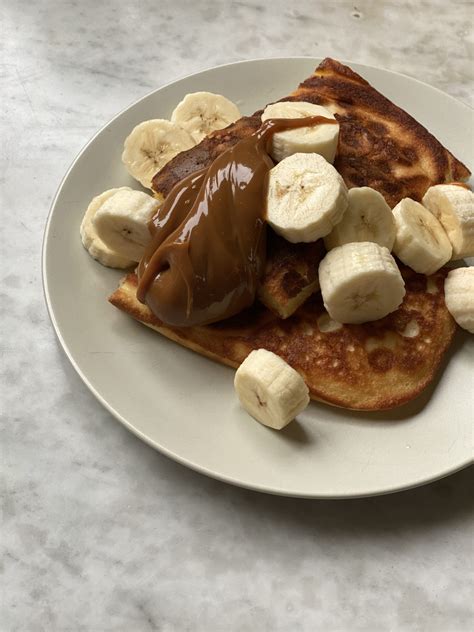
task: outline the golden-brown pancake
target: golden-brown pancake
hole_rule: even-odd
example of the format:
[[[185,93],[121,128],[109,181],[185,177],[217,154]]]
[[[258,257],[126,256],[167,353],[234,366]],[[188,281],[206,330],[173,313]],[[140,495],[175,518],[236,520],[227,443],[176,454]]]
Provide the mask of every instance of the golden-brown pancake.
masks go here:
[[[455,324],[445,306],[443,288],[445,273],[443,269],[428,279],[402,266],[407,289],[405,300],[397,311],[378,321],[361,325],[344,325],[336,327],[325,312],[319,293],[312,296],[293,313],[298,306],[317,285],[317,264],[322,253],[320,244],[285,244],[282,240],[270,238],[266,272],[258,294],[270,310],[257,301],[252,308],[226,321],[202,327],[174,328],[164,325],[136,297],[136,275],[128,275],[109,299],[118,308],[180,344],[219,362],[237,367],[251,350],[263,347],[280,355],[302,374],[308,385],[312,397],[334,405],[363,410],[377,410],[395,407],[415,397],[431,382],[454,334]],[[403,197],[421,198],[428,187],[437,183],[466,179],[471,173],[421,125],[379,93],[351,69],[327,58],[297,90],[284,100],[304,100],[323,105],[334,112],[340,124],[339,144],[335,164],[348,186],[370,186],[381,192],[392,207]],[[157,197],[164,198],[176,183],[189,173],[209,165],[218,155],[260,126],[260,111],[206,137],[197,147],[180,154],[163,168],[153,179],[153,187]]]
[[[431,382],[455,332],[455,323],[446,308],[444,300],[444,280],[447,270],[442,270],[428,278],[402,266],[407,292],[400,309],[377,321],[360,325],[339,325],[331,321],[323,306],[320,293],[315,294],[288,319],[283,320],[257,302],[254,307],[226,321],[201,327],[174,328],[161,323],[148,308],[136,299],[137,276],[130,273],[109,299],[112,304],[141,322],[182,345],[209,358],[237,368],[252,349],[265,348],[279,355],[300,372],[307,384],[312,398],[343,407],[362,410],[378,410],[391,408],[403,404],[417,395]]]

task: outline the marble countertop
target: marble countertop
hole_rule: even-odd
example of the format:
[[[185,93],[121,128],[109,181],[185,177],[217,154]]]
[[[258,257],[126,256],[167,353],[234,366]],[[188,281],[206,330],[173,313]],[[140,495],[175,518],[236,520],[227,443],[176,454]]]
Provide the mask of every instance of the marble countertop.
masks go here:
[[[385,67],[417,77],[467,102],[472,94],[472,6],[471,2],[338,0],[289,2],[215,1],[190,2],[40,0],[35,3],[2,3],[0,10],[2,99],[1,131],[2,285],[2,539],[4,547],[0,627],[2,631],[235,631],[465,631],[474,623],[469,598],[472,581],[472,471],[464,471],[429,486],[393,496],[351,501],[305,501],[267,496],[235,488],[198,475],[156,453],[118,424],[85,387],[60,349],[47,315],[41,287],[40,247],[48,209],[59,182],[76,153],[105,121],[148,91],[178,77],[216,64],[254,57],[299,55],[328,56]]]

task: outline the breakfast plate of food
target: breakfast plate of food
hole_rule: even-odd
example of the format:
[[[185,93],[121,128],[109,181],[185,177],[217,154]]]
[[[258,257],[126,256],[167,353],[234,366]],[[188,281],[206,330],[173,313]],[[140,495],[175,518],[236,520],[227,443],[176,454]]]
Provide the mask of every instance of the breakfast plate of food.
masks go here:
[[[131,431],[161,452],[195,470],[227,482],[264,492],[313,498],[344,498],[388,493],[424,484],[467,466],[473,459],[472,428],[474,401],[474,282],[474,195],[469,184],[474,160],[471,108],[417,80],[377,68],[330,59],[284,58],[252,60],[213,68],[163,86],[117,115],[81,151],[60,185],[47,222],[43,248],[43,280],[47,305],[56,333],[74,368],[101,403]]]

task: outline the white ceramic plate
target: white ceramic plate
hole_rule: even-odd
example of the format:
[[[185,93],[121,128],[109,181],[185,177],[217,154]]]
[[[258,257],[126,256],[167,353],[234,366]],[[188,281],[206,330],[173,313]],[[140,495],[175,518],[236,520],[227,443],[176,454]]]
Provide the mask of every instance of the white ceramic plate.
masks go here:
[[[46,299],[54,327],[65,352],[82,379],[103,405],[132,432],[166,455],[202,473],[252,489],[291,496],[341,498],[381,494],[420,485],[465,467],[472,460],[473,382],[474,337],[458,333],[448,360],[434,385],[411,404],[387,413],[354,413],[314,403],[286,431],[278,432],[263,428],[240,409],[233,388],[234,371],[194,354],[146,328],[112,307],[105,298],[115,288],[122,273],[104,268],[87,255],[79,240],[79,223],[91,198],[108,188],[127,185],[137,188],[120,162],[123,141],[134,125],[149,118],[169,117],[174,107],[186,93],[202,90],[222,93],[239,104],[242,113],[249,113],[293,90],[317,65],[320,59],[289,58],[248,61],[215,68],[185,78],[158,89],[122,112],[102,129],[81,152],[66,175],[55,198],[46,227],[43,252],[43,276]],[[350,63],[351,67],[426,126],[467,165],[474,166],[472,116],[470,108],[434,88],[407,77],[371,67]]]

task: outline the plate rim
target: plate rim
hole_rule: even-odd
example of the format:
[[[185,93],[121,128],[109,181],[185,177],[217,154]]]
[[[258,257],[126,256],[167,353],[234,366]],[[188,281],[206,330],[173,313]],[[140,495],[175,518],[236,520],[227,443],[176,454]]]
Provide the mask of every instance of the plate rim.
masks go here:
[[[123,108],[103,125],[98,130],[81,148],[70,164],[59,184],[51,202],[44,227],[41,250],[41,270],[43,294],[51,324],[63,351],[76,372],[84,384],[105,409],[109,411],[121,424],[142,441],[160,453],[178,463],[202,475],[241,488],[262,493],[286,497],[310,499],[340,500],[381,496],[409,490],[434,482],[464,469],[474,464],[474,457],[428,477],[423,477],[410,484],[395,485],[382,489],[358,493],[299,493],[295,491],[290,492],[282,488],[246,482],[210,469],[192,461],[161,445],[143,433],[111,406],[91,382],[78,365],[64,339],[54,313],[46,270],[46,260],[51,224],[58,199],[69,176],[82,155],[100,134],[112,123],[123,114],[154,94],[167,87],[208,71],[261,62],[269,62],[294,60],[309,61],[318,64],[325,58],[309,56],[282,56],[252,58],[208,67],[181,76],[171,81],[160,85]],[[381,67],[350,60],[337,60],[346,65],[353,65],[395,75],[435,91],[469,110],[474,111],[473,107],[436,87],[409,75]]]

